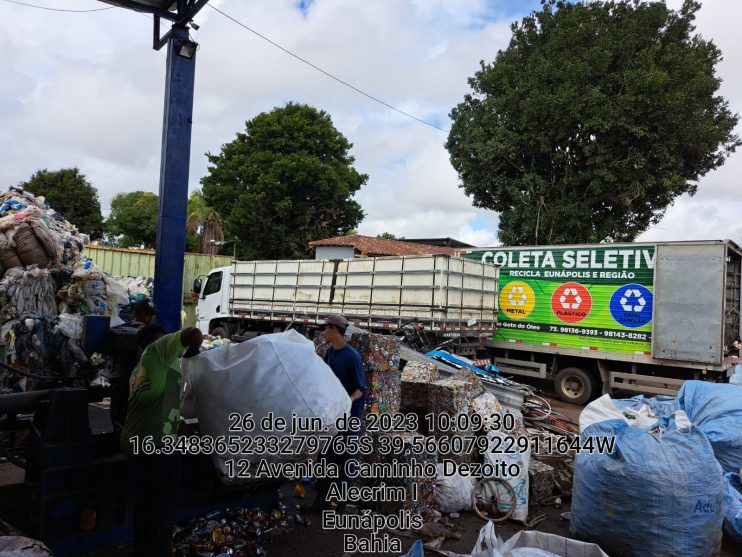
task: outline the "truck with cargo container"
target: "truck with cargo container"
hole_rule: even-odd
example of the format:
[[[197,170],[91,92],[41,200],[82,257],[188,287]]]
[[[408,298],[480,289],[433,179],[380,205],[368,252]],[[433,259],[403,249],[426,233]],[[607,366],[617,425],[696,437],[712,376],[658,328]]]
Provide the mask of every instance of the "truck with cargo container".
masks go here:
[[[354,325],[374,331],[399,334],[408,338],[413,346],[425,350],[444,344],[449,350],[473,357],[482,341],[494,335],[497,318],[497,288],[498,268],[487,263],[443,255],[364,258],[341,260],[303,260],[235,261],[230,265],[211,270],[203,285],[195,281],[194,290],[199,296],[196,312],[197,326],[205,333],[224,337],[243,336],[282,331],[291,326],[308,335],[331,314],[342,314]]]
[[[563,400],[582,404],[601,393],[619,389],[654,394],[674,394],[685,379],[700,378],[722,381],[738,361],[728,353],[733,340],[740,335],[740,266],[742,251],[733,241],[708,241],[476,248],[458,252],[460,257],[499,267],[499,305],[497,330],[485,343],[500,373],[553,381],[557,393]]]

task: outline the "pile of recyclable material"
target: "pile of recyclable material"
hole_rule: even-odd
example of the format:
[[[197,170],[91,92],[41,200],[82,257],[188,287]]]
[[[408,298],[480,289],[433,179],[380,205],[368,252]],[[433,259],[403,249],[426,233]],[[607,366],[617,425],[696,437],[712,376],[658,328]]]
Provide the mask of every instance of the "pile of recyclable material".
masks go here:
[[[151,299],[153,292],[154,281],[152,277],[147,277],[140,276],[136,277],[124,277],[120,279],[123,286],[126,290],[129,298],[129,301],[133,303],[142,300]]]
[[[18,267],[8,270],[0,283],[0,303],[2,307],[0,314],[4,322],[25,314],[34,313],[53,316],[58,314],[56,295],[57,291],[57,277],[48,269],[42,269],[35,266],[28,270]]]
[[[58,291],[57,296],[61,301],[59,307],[60,313],[79,313],[85,315],[109,315],[113,318],[111,325],[115,326],[122,323],[118,316],[119,307],[129,303],[128,295],[124,286],[120,280],[102,271],[83,265],[74,269],[68,282]]]
[[[216,511],[191,521],[175,533],[172,554],[179,557],[215,557],[223,555],[230,555],[234,557],[268,556],[266,546],[273,537],[293,530],[298,526],[307,526],[311,523],[301,514],[298,508],[290,509],[280,500],[276,507],[269,512],[259,508],[246,509],[242,507]]]
[[[129,303],[127,288],[119,279],[96,269],[80,255],[86,237],[47,204],[44,198],[16,188],[10,188],[8,192],[0,193],[0,321],[0,342],[5,344],[8,362],[21,371],[0,370],[0,392],[31,390],[44,385],[45,378],[75,377],[88,360],[81,348],[82,320],[83,315],[110,315],[112,327],[123,323],[118,314],[121,307]]]
[[[71,264],[79,260],[85,237],[79,233],[77,229],[49,206],[44,197],[36,197],[32,193],[11,187],[8,192],[0,193],[0,263],[3,268],[2,272],[15,267],[37,265],[42,268],[62,264]]]
[[[211,350],[225,346],[232,343],[229,339],[225,339],[217,336],[205,335],[204,336],[201,347],[201,351]]]
[[[643,423],[638,419],[626,420],[617,407],[595,410],[601,403],[599,399],[592,403],[591,421],[581,417],[581,440],[606,438],[615,440],[613,451],[580,452],[576,455],[570,528],[574,537],[598,543],[612,555],[627,557],[649,557],[705,555],[719,555],[722,540],[724,481],[720,464],[715,460],[713,448],[706,435],[690,421],[684,411],[679,410],[652,423],[650,419]],[[618,413],[615,418],[609,413]]]

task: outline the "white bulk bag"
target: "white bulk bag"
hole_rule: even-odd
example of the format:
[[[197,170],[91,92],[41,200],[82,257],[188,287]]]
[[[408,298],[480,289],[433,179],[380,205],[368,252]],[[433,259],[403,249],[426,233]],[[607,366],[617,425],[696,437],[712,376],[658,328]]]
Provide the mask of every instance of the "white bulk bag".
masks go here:
[[[335,425],[338,418],[350,411],[351,401],[343,386],[328,366],[315,353],[313,343],[294,330],[281,333],[265,335],[247,341],[204,352],[192,358],[182,360],[183,372],[184,410],[188,405],[188,398],[192,398],[193,406],[202,434],[216,438],[220,436],[274,436],[283,437],[291,435],[292,414],[305,418],[320,418],[326,431],[297,431],[294,446],[300,445],[298,437],[312,435],[334,435],[337,431]],[[257,463],[264,458],[269,462],[283,462],[305,459],[311,455],[305,450],[299,454],[280,454],[276,453],[248,454],[221,453],[213,455],[214,464],[225,477],[229,471],[224,462],[229,459],[244,459]],[[251,414],[255,425],[251,431],[230,431],[230,414]],[[260,421],[271,412],[286,421],[286,431],[264,431]]]

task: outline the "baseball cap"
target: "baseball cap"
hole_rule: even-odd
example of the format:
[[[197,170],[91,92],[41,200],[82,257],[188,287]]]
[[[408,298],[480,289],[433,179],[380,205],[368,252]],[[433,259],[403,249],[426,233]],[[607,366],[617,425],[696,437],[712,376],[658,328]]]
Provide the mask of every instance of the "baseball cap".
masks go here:
[[[339,315],[333,315],[327,318],[324,322],[325,325],[332,325],[337,327],[340,329],[344,330],[348,327],[349,323],[343,316],[338,314]]]
[[[144,315],[156,315],[157,311],[153,303],[149,300],[140,300],[133,305],[134,313],[140,313]]]

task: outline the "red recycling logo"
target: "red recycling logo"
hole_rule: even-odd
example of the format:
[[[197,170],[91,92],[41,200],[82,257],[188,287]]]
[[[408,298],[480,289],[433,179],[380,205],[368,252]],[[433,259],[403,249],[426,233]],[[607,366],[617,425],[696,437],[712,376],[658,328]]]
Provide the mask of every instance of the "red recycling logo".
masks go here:
[[[552,311],[557,318],[566,323],[576,323],[586,319],[592,308],[592,298],[589,291],[581,284],[571,282],[560,285],[554,292],[552,296],[551,303]]]

